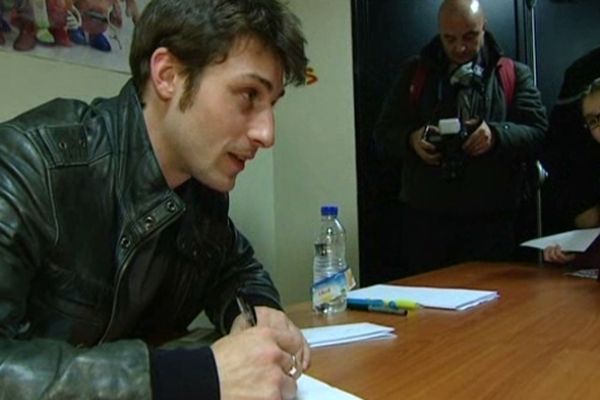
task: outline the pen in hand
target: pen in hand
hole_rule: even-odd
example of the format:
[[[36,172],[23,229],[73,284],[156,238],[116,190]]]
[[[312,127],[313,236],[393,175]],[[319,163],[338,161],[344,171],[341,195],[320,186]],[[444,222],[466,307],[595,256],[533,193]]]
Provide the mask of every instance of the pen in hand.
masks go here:
[[[242,290],[238,290],[236,294],[236,301],[241,314],[245,321],[249,327],[253,327],[257,325],[257,320],[256,313],[254,307],[249,304],[246,300]]]
[[[253,327],[257,325],[257,320],[256,313],[254,307],[249,304],[246,300],[242,290],[238,288],[236,295],[236,301],[241,314],[244,319],[249,327]],[[288,375],[294,377],[296,380],[301,372],[299,369],[296,356],[295,354],[291,354],[292,362],[292,368],[288,371]]]

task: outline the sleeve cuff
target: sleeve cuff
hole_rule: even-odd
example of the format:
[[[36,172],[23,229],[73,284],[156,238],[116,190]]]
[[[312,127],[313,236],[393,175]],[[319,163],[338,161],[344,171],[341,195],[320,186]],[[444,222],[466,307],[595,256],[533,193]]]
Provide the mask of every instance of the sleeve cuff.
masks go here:
[[[151,351],[152,383],[153,396],[155,400],[169,400],[197,398],[207,400],[220,400],[220,391],[218,374],[214,356],[210,347],[204,347],[195,349],[176,349],[172,350],[156,349]]]

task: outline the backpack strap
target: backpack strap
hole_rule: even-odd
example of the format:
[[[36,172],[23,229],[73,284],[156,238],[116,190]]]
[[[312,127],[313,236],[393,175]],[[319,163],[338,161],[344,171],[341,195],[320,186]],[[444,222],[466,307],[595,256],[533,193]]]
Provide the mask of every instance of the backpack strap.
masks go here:
[[[497,63],[497,68],[500,81],[504,93],[507,110],[511,107],[513,103],[516,81],[515,66],[514,62],[511,58],[502,56],[504,57],[500,57]]]
[[[422,94],[427,76],[427,72],[426,68],[420,60],[418,60],[415,71],[413,75],[409,91],[410,101],[411,106],[415,107],[417,106]]]

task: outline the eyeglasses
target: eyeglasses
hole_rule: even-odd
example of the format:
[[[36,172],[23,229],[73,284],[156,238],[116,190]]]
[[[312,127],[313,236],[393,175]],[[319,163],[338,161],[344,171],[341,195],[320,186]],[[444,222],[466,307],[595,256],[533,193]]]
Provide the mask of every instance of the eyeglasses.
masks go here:
[[[599,127],[600,127],[600,114],[595,114],[597,115],[586,116],[584,126],[591,131]]]

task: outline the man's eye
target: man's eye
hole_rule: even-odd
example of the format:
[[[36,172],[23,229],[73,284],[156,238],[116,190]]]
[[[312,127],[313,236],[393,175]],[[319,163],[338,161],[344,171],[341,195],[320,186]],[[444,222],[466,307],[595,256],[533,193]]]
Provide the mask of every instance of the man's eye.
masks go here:
[[[258,95],[258,92],[255,90],[249,90],[245,92],[245,96],[248,101],[250,102],[254,102]]]

